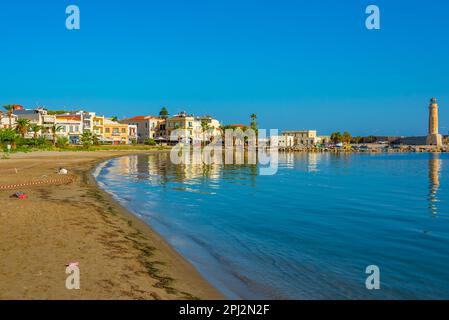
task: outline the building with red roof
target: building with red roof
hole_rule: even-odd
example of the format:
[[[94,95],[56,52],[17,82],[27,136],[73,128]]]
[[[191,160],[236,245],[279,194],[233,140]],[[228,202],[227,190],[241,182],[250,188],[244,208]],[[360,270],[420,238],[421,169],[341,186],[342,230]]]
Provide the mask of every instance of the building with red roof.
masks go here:
[[[164,121],[163,119],[155,116],[146,115],[148,116],[135,116],[130,118],[124,119],[119,121],[120,123],[125,124],[136,126],[137,130],[137,141],[140,143],[144,143],[146,139],[155,139],[159,128],[159,124]]]

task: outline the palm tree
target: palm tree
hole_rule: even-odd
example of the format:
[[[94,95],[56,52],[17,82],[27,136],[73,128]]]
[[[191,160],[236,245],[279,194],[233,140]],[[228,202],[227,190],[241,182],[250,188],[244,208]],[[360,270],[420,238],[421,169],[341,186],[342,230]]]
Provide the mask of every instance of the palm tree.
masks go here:
[[[256,119],[257,121],[257,115],[253,113],[253,114],[250,115],[251,121],[250,128],[257,132],[257,124]]]
[[[343,134],[342,139],[342,141],[346,143],[347,144],[349,144],[351,140],[352,137],[351,136],[349,132],[345,131]]]
[[[53,140],[53,144],[56,145],[57,136],[57,132],[61,131],[63,127],[59,125],[55,124],[50,127],[50,130],[52,134]]]
[[[33,139],[37,140],[37,136],[39,132],[40,131],[44,128],[43,126],[36,124],[31,124],[30,127],[31,131],[33,131]]]
[[[331,135],[331,139],[335,145],[336,144],[342,142],[342,136],[340,132],[333,132]]]
[[[6,105],[2,107],[5,109],[6,109],[9,119],[9,126],[11,129],[12,125],[12,119],[13,111],[15,110],[15,106],[13,105]]]
[[[28,119],[21,118],[16,121],[16,131],[23,137],[21,138],[25,138],[25,136],[28,131],[28,130],[30,123]]]
[[[80,138],[81,142],[85,148],[89,148],[92,145],[93,141],[93,134],[89,131],[84,131]]]
[[[100,145],[100,141],[98,136],[95,134],[93,134],[92,137],[92,141],[93,145],[97,145],[96,146]]]

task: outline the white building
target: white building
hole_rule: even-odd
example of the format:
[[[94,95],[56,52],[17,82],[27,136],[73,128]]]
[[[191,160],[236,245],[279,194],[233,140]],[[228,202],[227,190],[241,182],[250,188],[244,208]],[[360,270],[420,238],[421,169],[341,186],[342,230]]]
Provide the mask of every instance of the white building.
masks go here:
[[[13,128],[15,127],[16,119],[17,121],[17,116],[13,114],[10,118],[6,112],[0,111],[0,129]]]
[[[293,147],[294,145],[294,137],[292,136],[286,135],[282,135],[284,136],[278,136],[278,147],[285,148]]]
[[[27,119],[31,125],[38,125],[44,128],[37,133],[40,135],[48,133],[50,128],[55,124],[55,115],[48,115],[48,111],[43,108],[37,108],[35,109],[19,109],[14,111],[14,115],[19,119]],[[29,131],[27,135],[28,138],[32,137],[35,134],[33,132]]]
[[[202,123],[207,123],[208,128],[208,132],[207,132],[209,136],[205,135],[203,139],[203,134],[201,135],[201,139],[208,140],[212,137],[214,137],[222,134],[221,125],[219,121],[215,119],[210,116],[199,116],[201,117],[196,117],[195,120],[199,122],[199,126],[201,129],[201,133],[204,133],[203,132],[203,128]]]
[[[159,126],[161,122],[164,122],[164,120],[158,117],[152,116],[135,116],[135,117],[124,119],[119,121],[120,123],[125,124],[131,125],[136,127],[137,139],[138,142],[141,143],[145,142],[145,140],[150,138],[153,139],[157,138]]]
[[[298,131],[284,131],[281,135],[286,136],[293,137],[293,142],[295,146],[303,146],[314,145],[320,142],[317,136],[317,131],[315,130],[300,130]]]
[[[80,144],[80,138],[83,132],[83,123],[82,116],[78,114],[69,114],[67,115],[56,115],[56,125],[61,128],[56,134],[59,136],[64,136],[68,137],[70,144]]]

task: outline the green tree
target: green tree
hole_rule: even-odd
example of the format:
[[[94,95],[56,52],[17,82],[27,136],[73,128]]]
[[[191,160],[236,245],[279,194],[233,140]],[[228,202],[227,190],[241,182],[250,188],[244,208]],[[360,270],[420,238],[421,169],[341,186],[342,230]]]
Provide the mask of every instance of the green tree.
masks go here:
[[[6,128],[8,129],[0,129],[0,141],[1,143],[5,143],[6,142],[11,144],[13,150],[14,149],[16,148],[17,141],[19,138],[19,136],[15,130],[10,128]]]
[[[15,108],[14,105],[6,105],[2,107],[7,111],[7,113],[9,120],[9,127],[12,128],[12,118],[13,112]]]
[[[111,121],[117,122],[118,121],[118,117],[117,116],[113,116],[111,119]]]
[[[22,138],[24,138],[29,129],[30,123],[28,119],[21,118],[16,121],[16,131],[20,134]]]
[[[100,145],[100,140],[96,134],[93,134],[92,137],[92,141],[93,145],[97,146]]]
[[[331,141],[335,144],[342,142],[342,136],[340,132],[333,132],[331,135]]]
[[[343,134],[342,138],[342,142],[347,143],[345,144],[349,144],[351,142],[351,138],[352,138],[349,132],[345,131]]]
[[[167,119],[169,115],[169,113],[166,107],[162,107],[162,108],[159,113],[160,118],[165,119]]]
[[[50,131],[52,135],[53,139],[53,145],[56,145],[57,133],[62,130],[63,127],[59,125],[55,124],[50,127]]]
[[[355,136],[357,137],[353,137],[351,140],[352,143],[359,144],[362,142],[363,138],[360,136]]]
[[[82,135],[81,136],[80,140],[83,146],[87,149],[93,144],[93,134],[89,131],[84,131]]]
[[[253,114],[250,115],[251,121],[250,127],[254,130],[257,130],[257,115],[253,113]]]

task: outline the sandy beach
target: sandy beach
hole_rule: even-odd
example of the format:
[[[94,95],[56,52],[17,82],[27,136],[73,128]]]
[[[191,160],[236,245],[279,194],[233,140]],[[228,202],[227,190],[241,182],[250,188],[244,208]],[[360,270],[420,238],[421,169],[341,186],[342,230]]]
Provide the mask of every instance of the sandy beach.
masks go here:
[[[125,210],[107,194],[99,189],[90,173],[95,164],[108,158],[138,152],[99,151],[95,152],[39,152],[14,154],[0,160],[0,186],[35,183],[35,185],[14,188],[0,191],[0,299],[222,299],[222,295],[202,278],[192,265],[171,248],[162,238],[143,222]],[[81,285],[81,290],[69,290],[65,288],[66,264],[79,261]],[[59,167],[65,167],[74,178],[74,182],[50,184],[39,183],[61,178],[56,173]],[[22,200],[9,197],[16,191],[25,192],[29,198]]]

